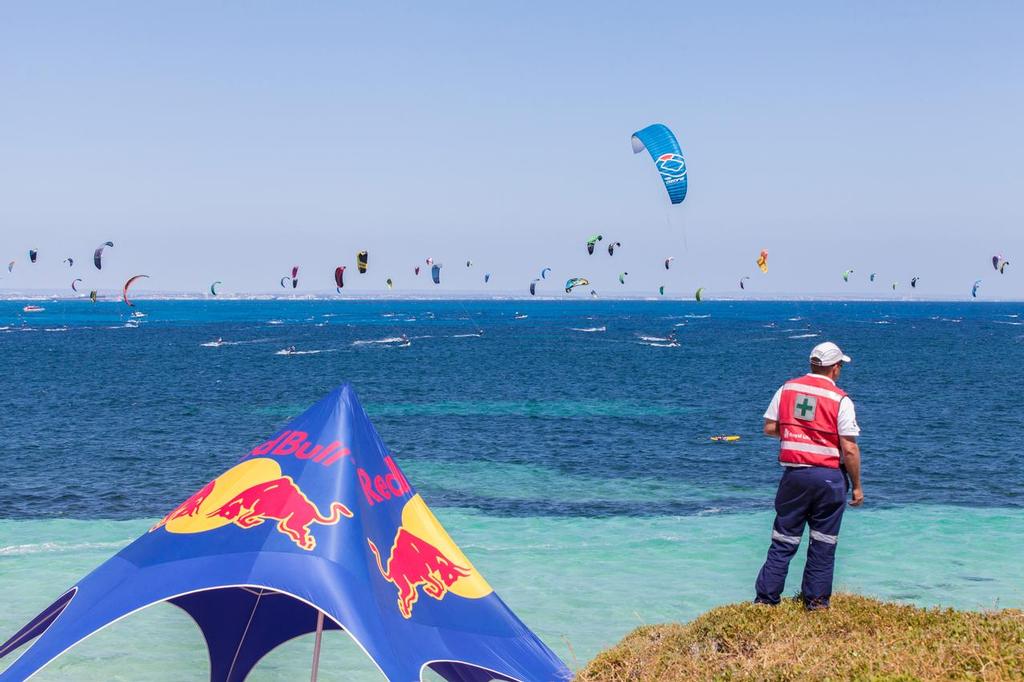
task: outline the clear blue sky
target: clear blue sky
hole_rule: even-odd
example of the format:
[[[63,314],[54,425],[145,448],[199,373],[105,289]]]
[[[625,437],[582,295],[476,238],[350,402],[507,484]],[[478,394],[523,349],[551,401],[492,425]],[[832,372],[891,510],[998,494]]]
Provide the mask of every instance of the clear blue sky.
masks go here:
[[[978,276],[988,296],[1024,298],[1023,51],[1019,42],[1024,10],[1019,3],[884,2],[834,3],[367,3],[359,8],[328,2],[67,2],[4,3],[0,14],[0,260],[19,260],[13,275],[0,268],[0,290],[64,287],[71,277],[59,260],[74,254],[87,286],[116,287],[128,273],[149,273],[148,289],[200,291],[219,278],[227,291],[271,291],[294,262],[302,266],[302,290],[328,289],[335,264],[353,265],[357,249],[371,252],[371,275],[347,277],[354,291],[379,290],[390,275],[400,289],[431,290],[411,269],[429,255],[445,263],[445,289],[482,289],[482,271],[494,272],[490,288],[522,291],[542,266],[552,266],[557,279],[588,275],[600,291],[651,293],[660,283],[680,294],[700,286],[732,294],[745,273],[756,293],[882,293],[895,278],[907,294],[910,276],[921,275],[921,294],[963,296]],[[629,133],[654,121],[674,128],[688,161],[691,191],[684,205],[670,210],[649,157],[631,154]],[[587,258],[582,243],[594,231],[623,242],[621,253]],[[85,267],[97,242],[115,240],[108,270]],[[771,272],[762,277],[753,263],[760,248],[769,248]],[[1014,262],[1000,278],[988,262],[999,251]],[[27,266],[27,249],[42,254],[35,268]],[[619,269],[631,272],[627,288],[616,282]],[[852,266],[856,276],[845,286],[839,273]],[[668,274],[660,264],[668,254],[678,258]],[[873,290],[865,280],[872,270],[880,273]]]

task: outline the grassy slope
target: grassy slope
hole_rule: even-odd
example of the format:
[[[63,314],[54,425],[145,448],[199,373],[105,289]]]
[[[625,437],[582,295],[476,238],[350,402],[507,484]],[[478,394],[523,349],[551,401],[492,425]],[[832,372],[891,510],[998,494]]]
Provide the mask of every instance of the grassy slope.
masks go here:
[[[686,625],[675,624],[639,627],[614,647],[600,654],[576,677],[580,682],[706,680],[946,680],[951,679],[1024,680],[1024,611],[1007,610],[982,613],[920,608],[883,602],[861,596],[842,594],[833,597],[831,611],[807,613],[796,600],[787,600],[775,608],[743,603],[717,608]]]

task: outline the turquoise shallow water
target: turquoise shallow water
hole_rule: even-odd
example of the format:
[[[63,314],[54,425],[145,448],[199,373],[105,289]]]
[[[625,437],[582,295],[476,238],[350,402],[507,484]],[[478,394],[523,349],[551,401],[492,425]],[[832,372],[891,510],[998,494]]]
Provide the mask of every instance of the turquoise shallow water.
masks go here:
[[[777,385],[801,370],[811,344],[833,337],[856,359],[842,380],[857,402],[863,437],[867,507],[847,513],[840,540],[837,587],[923,605],[981,608],[1024,605],[1024,464],[1019,386],[1008,379],[1024,361],[1024,332],[1019,304],[540,302],[143,302],[137,327],[114,304],[46,303],[46,312],[26,316],[17,302],[0,302],[0,370],[12,389],[0,393],[0,467],[0,638],[8,636],[75,581],[146,529],[186,494],[234,464],[240,455],[343,380],[353,381],[374,423],[414,485],[502,598],[571,665],[581,664],[639,624],[689,619],[716,605],[752,598],[752,582],[767,547],[777,470],[772,443],[759,436],[761,412]],[[43,672],[42,679],[199,679],[206,663],[199,631],[172,606],[158,606],[116,624],[64,655]],[[342,633],[328,635],[321,679],[377,679],[377,673]],[[309,665],[311,638],[290,642],[259,664],[253,680],[292,680]],[[739,444],[712,444],[706,436],[721,432],[741,434]],[[676,330],[677,348],[648,340]],[[277,351],[291,344],[308,355],[280,356]],[[791,573],[790,592],[799,584],[799,562]],[[412,341],[408,348],[389,341],[404,334]]]
[[[771,522],[770,513],[711,514],[673,517],[572,519],[563,517],[497,518],[466,510],[443,509],[438,516],[510,606],[567,661],[582,663],[639,624],[691,619],[713,606],[750,598],[751,583],[763,557]],[[837,588],[913,603],[975,609],[1024,605],[1024,583],[1020,580],[1024,541],[1024,511],[1013,509],[972,509],[938,506],[849,512],[838,553]],[[106,521],[98,523],[37,520],[0,522],[0,572],[2,576],[0,628],[9,633],[28,620],[54,595],[150,526],[150,521]],[[166,679],[201,679],[206,663],[201,635],[189,618],[173,606],[160,605],[121,621],[72,650],[46,669],[40,679],[113,680]],[[343,634],[330,633],[325,641],[322,680],[376,680],[380,676]],[[311,660],[311,636],[289,643],[261,662],[252,680],[290,680]],[[803,562],[795,562],[792,570],[797,577]]]

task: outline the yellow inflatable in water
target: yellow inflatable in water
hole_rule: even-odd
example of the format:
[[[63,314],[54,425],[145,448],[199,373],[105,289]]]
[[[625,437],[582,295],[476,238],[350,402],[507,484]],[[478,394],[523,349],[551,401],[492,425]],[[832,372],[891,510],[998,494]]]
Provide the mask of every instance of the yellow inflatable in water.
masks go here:
[[[740,440],[741,436],[737,435],[716,435],[709,438],[713,441],[718,441],[731,442]]]

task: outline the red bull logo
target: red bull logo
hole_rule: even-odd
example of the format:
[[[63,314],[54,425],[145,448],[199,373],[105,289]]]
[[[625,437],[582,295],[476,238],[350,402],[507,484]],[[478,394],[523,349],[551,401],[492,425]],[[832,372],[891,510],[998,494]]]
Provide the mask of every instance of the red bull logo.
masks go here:
[[[449,536],[417,494],[403,507],[402,524],[397,531],[385,566],[381,553],[373,541],[367,537],[368,545],[375,558],[379,573],[398,590],[397,604],[402,617],[409,619],[420,596],[420,586],[425,594],[439,601],[449,593],[466,598],[482,598],[493,591]]]
[[[201,489],[187,499],[150,529],[150,532],[164,526],[171,521],[180,518],[189,518],[194,516],[198,513],[203,502],[210,494],[215,486],[216,480],[209,482]]]
[[[205,532],[231,524],[243,529],[253,528],[267,521],[276,521],[276,529],[293,541],[299,548],[309,551],[315,549],[316,541],[311,529],[313,524],[330,525],[338,523],[342,517],[352,518],[353,514],[345,505],[337,501],[331,503],[328,514],[324,514],[305,494],[291,477],[282,475],[279,465],[273,460],[263,458],[249,460],[238,465],[205,486],[173,510],[152,528],[150,532],[163,528],[172,533],[192,533]]]
[[[398,590],[398,605],[403,617],[410,618],[413,606],[418,599],[419,593],[417,588],[422,584],[425,593],[440,601],[456,581],[460,578],[470,576],[470,568],[456,565],[438,549],[429,543],[400,527],[393,544],[386,569],[382,563],[380,553],[372,540],[366,540],[376,559],[379,570],[386,580],[394,584]]]
[[[311,550],[315,548],[316,540],[310,533],[310,525],[314,522],[325,525],[335,525],[342,516],[352,519],[353,513],[339,502],[332,502],[330,516],[323,515],[288,475],[247,488],[216,509],[205,515],[209,518],[221,517],[244,529],[252,528],[269,519],[278,521],[277,529],[289,537],[302,549]]]

